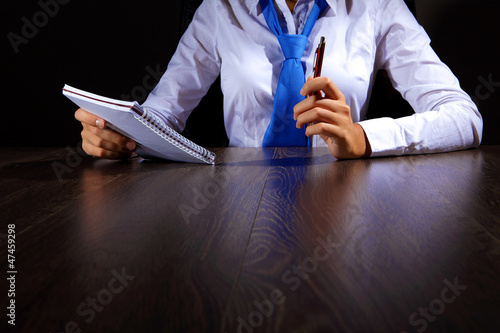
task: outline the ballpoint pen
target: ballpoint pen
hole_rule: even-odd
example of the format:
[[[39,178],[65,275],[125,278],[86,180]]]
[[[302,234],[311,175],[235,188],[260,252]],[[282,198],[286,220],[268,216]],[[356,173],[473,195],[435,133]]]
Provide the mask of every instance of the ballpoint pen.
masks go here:
[[[316,50],[315,55],[315,61],[313,69],[313,77],[315,78],[321,76],[321,72],[323,60],[325,45],[325,37],[321,36],[320,42]],[[319,94],[317,93],[319,92],[312,92],[310,96]]]
[[[315,60],[313,70],[313,77],[315,78],[321,76],[321,72],[323,60],[325,45],[325,38],[323,35],[320,40],[320,42],[316,50],[315,55]],[[312,141],[314,140],[310,136],[307,140],[307,146],[311,147],[312,145]],[[318,94],[317,90],[316,92],[312,92],[309,96],[319,95]]]

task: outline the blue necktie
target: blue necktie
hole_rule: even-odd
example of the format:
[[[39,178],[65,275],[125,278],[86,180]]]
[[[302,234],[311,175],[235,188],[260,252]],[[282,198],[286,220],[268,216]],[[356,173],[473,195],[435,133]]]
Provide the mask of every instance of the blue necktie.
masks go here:
[[[301,129],[297,129],[293,117],[293,107],[305,98],[300,95],[300,90],[305,82],[305,78],[304,69],[301,62],[301,58],[307,45],[307,39],[318,17],[328,6],[325,0],[316,0],[303,29],[302,34],[284,34],[279,23],[277,13],[272,0],[260,0],[260,4],[267,23],[270,29],[277,37],[285,58],[283,64],[275,94],[272,117],[264,137],[262,146],[266,147],[279,146],[306,146],[308,141],[305,135],[305,127]]]

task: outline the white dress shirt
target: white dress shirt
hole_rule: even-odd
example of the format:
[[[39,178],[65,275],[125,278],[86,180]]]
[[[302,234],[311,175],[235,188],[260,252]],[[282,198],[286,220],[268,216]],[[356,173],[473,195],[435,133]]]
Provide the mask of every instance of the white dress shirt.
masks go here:
[[[329,7],[318,19],[310,35],[308,44],[301,60],[305,66],[307,78],[312,74],[315,49],[321,37],[325,35],[326,43],[322,75],[330,77],[343,93],[350,108],[352,119],[363,127],[371,146],[373,156],[441,152],[479,146],[482,134],[482,119],[475,104],[460,87],[457,79],[447,66],[443,64],[431,48],[428,36],[415,19],[402,0],[359,0],[353,1],[327,0]],[[153,111],[177,131],[183,131],[188,117],[220,73],[222,91],[224,95],[224,120],[230,146],[249,147],[260,147],[272,113],[273,97],[284,58],[276,36],[270,31],[264,18],[258,0],[205,0],[198,9],[192,22],[182,38],[163,77],[143,105]],[[397,119],[387,118],[365,120],[367,109],[376,71],[385,68],[395,87],[416,111],[414,115]],[[287,32],[300,33],[314,1],[299,0],[292,15],[284,0],[275,0],[282,26]],[[313,140],[313,146],[326,146],[325,142],[316,135]]]

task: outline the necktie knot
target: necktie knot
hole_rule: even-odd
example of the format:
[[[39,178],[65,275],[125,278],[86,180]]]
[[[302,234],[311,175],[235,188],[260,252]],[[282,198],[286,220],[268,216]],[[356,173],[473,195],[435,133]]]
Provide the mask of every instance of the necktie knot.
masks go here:
[[[277,36],[284,55],[285,59],[301,59],[306,47],[307,43],[307,36],[302,35],[290,34],[284,34]]]

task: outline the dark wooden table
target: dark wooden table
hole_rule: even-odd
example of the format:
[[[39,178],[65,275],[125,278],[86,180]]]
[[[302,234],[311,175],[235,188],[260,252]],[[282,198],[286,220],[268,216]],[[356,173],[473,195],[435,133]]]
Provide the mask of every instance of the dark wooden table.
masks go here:
[[[485,146],[476,150],[430,155],[347,161],[335,161],[326,149],[268,148],[218,148],[216,166],[145,161],[138,158],[123,162],[82,158],[75,149],[0,149],[0,206],[3,221],[0,232],[1,332],[411,332],[500,332],[500,146]],[[15,326],[9,325],[9,303],[15,300]],[[9,227],[15,235],[15,252],[8,253]],[[15,295],[7,295],[14,287]]]

